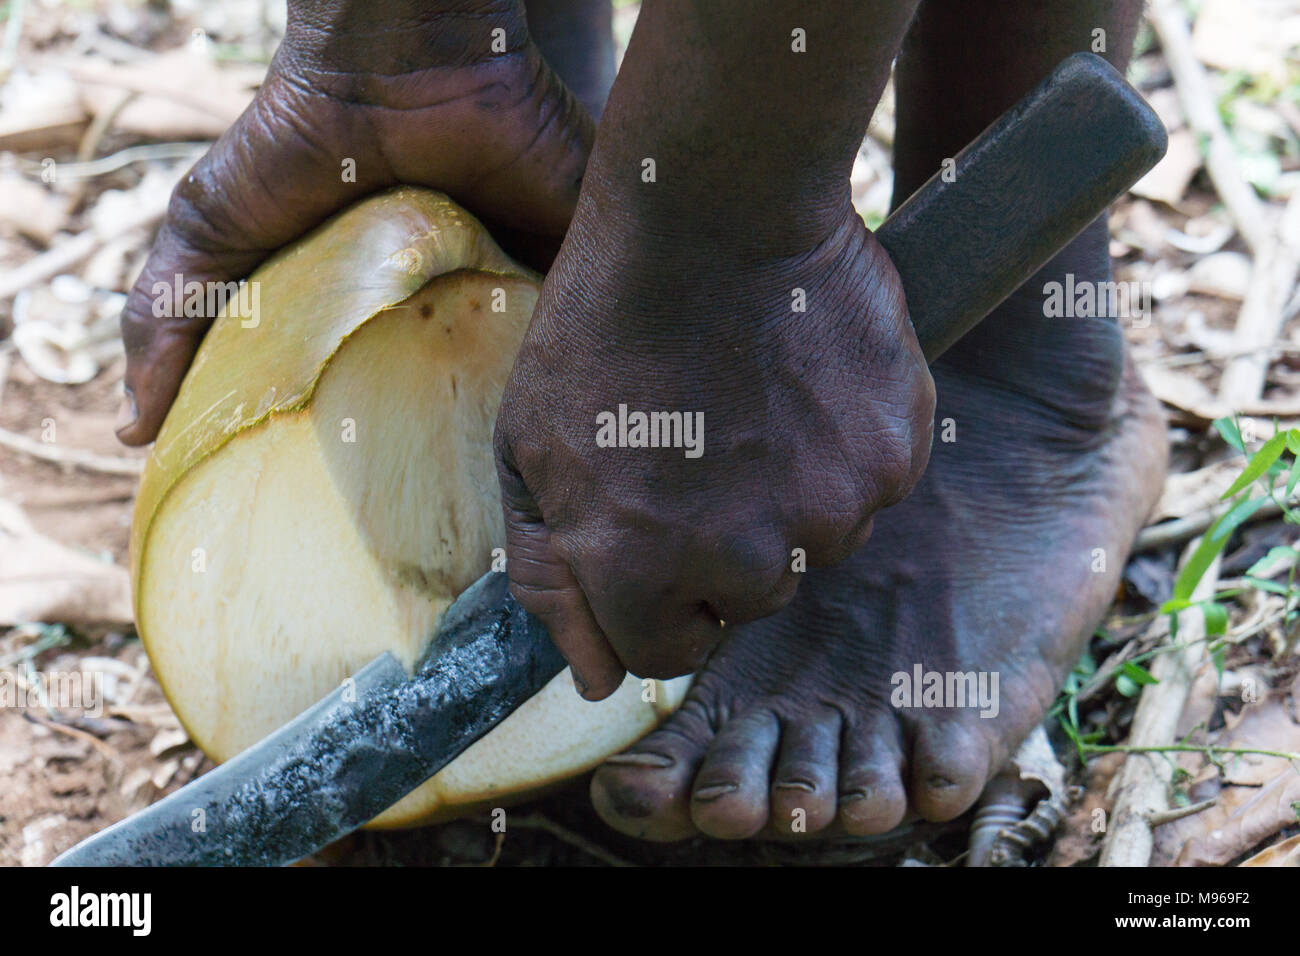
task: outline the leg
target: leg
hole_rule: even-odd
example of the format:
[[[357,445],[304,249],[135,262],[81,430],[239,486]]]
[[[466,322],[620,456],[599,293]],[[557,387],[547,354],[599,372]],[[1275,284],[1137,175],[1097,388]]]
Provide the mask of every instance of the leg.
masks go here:
[[[879,833],[896,826],[910,812],[932,820],[950,819],[970,807],[989,778],[1044,714],[1110,600],[1131,541],[1159,492],[1165,460],[1162,416],[1125,360],[1119,327],[1110,319],[1046,319],[1041,285],[1069,270],[1085,281],[1108,278],[1105,223],[1101,220],[934,367],[938,404],[930,466],[910,498],[877,516],[873,539],[843,565],[809,572],[793,604],[779,614],[735,631],[708,662],[682,708],[662,728],[601,768],[592,782],[593,801],[605,820],[624,832],[652,839],[677,839],[701,832],[724,838],[805,832]],[[1134,32],[1138,3],[1004,2],[956,5],[931,1],[915,20],[899,64],[898,195],[906,195],[1070,52],[1090,48],[1093,27],[1107,30],[1107,46],[1121,66]],[[993,706],[908,706],[894,694],[919,665],[924,673],[985,675]]]

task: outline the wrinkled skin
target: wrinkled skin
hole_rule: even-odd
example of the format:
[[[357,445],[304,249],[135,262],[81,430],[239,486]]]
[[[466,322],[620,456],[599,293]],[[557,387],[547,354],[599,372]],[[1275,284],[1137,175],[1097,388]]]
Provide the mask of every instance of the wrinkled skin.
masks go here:
[[[1114,595],[1128,547],[1160,492],[1165,464],[1164,423],[1157,404],[1126,362],[1119,329],[1107,319],[1046,320],[1033,296],[1017,296],[935,364],[937,435],[929,467],[908,500],[879,514],[871,542],[835,568],[813,570],[787,609],[731,632],[701,672],[682,707],[657,730],[601,766],[592,782],[592,799],[603,819],[630,836],[673,841],[701,834],[722,838],[879,834],[912,816],[942,822],[963,813],[1046,711]],[[995,706],[896,708],[894,674],[912,675],[917,664],[929,672],[997,675]],[[1105,231],[1093,229],[1092,249],[1075,249],[1044,275],[1107,276]],[[1107,555],[1100,571],[1095,549]]]
[[[934,395],[894,268],[852,208],[847,177],[914,4],[889,0],[862,0],[802,7],[799,24],[822,42],[815,57],[791,50],[788,9],[742,0],[653,0],[644,4],[599,130],[575,219],[547,281],[504,395],[496,435],[511,578],[518,601],[543,620],[570,663],[581,693],[594,700],[613,692],[628,669],[637,676],[665,678],[695,670],[729,627],[769,615],[791,600],[804,567],[835,564],[867,541],[874,512],[905,497],[925,466]],[[632,414],[675,413],[704,424],[704,448],[601,447],[597,416],[617,414],[622,405]]]
[[[266,256],[363,196],[399,182],[443,190],[490,225],[511,251],[542,270],[549,264],[570,220],[593,136],[591,118],[545,62],[528,36],[522,3],[464,2],[467,12],[365,34],[367,13],[326,18],[334,4],[294,4],[286,36],[253,103],[177,186],[147,264],[132,291],[121,321],[128,360],[126,386],[139,414],[132,424],[129,409],[118,436],[128,444],[142,444],[154,438],[211,318],[155,318],[151,312],[155,282],[236,280],[247,276]],[[489,49],[492,28],[506,30],[507,51],[498,55]],[[344,181],[343,160],[355,160],[355,182]]]
[[[931,380],[907,318],[901,288],[889,260],[849,205],[822,241],[802,254],[769,260],[696,245],[682,235],[658,247],[599,215],[600,203],[587,195],[544,290],[506,391],[496,431],[514,593],[526,608],[546,620],[588,697],[601,698],[617,687],[626,667],[639,676],[670,677],[695,669],[721,637],[720,619],[730,626],[766,616],[789,602],[799,581],[797,548],[810,566],[835,564],[867,541],[873,512],[904,497],[927,462],[933,401]],[[683,448],[595,448],[597,415],[621,404],[632,410],[676,410],[704,415],[704,454],[688,459]],[[792,289],[803,289],[808,311],[792,312]]]

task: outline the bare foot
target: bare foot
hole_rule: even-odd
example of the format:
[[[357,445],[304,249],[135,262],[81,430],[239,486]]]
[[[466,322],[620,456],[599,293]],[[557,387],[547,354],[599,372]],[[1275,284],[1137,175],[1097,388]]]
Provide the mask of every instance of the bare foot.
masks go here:
[[[734,630],[702,670],[686,702],[664,726],[600,768],[591,784],[594,804],[607,823],[632,836],[671,841],[701,832],[721,839],[821,831],[870,834],[888,831],[911,812],[938,822],[965,812],[1020,741],[1041,719],[1112,597],[1129,547],[1161,488],[1166,456],[1163,416],[1125,357],[1120,330],[1107,319],[1043,319],[1040,296],[1019,293],[933,369],[939,399],[930,467],[909,499],[877,515],[873,539],[842,566],[810,571],[794,602],[780,614]],[[962,706],[899,708],[900,673],[912,677],[918,664],[924,672],[983,674],[989,698]]]

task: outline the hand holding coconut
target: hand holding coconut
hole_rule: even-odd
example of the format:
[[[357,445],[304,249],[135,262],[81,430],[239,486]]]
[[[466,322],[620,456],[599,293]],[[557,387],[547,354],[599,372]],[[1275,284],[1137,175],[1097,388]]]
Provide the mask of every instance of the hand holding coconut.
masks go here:
[[[546,64],[530,39],[522,4],[466,0],[290,1],[286,34],[265,81],[247,110],[178,185],[146,266],[136,282],[121,321],[127,353],[127,406],[118,436],[129,445],[153,440],[214,314],[158,315],[156,285],[223,283],[242,280],[269,255],[350,204],[385,187],[401,183],[428,186],[448,194],[487,222],[511,252],[544,269],[568,226],[593,133],[590,117]]]

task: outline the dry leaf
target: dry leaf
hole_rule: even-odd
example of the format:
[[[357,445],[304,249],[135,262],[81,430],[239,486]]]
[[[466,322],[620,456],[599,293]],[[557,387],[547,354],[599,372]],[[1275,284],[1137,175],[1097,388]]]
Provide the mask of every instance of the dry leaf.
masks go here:
[[[0,179],[0,192],[4,197],[4,201],[0,206],[0,223],[44,245],[48,245],[55,234],[66,226],[68,217],[68,200],[53,193],[40,184],[15,173],[6,173]]]
[[[0,624],[9,626],[32,621],[75,623],[129,624],[132,619],[128,572],[118,565],[97,560],[63,545],[35,531],[20,510],[10,502],[0,501]]]
[[[68,65],[68,72],[82,84],[82,95],[91,112],[98,114],[121,108],[113,120],[113,129],[150,138],[172,140],[217,138],[240,114],[252,99],[254,87],[260,82],[264,69],[219,68],[211,59],[184,46],[133,64],[123,65],[86,57]],[[125,94],[135,94],[122,106]]]
[[[1169,475],[1166,479],[1162,494],[1148,523],[1173,518],[1181,518],[1215,506],[1220,503],[1222,494],[1227,490],[1240,474],[1242,467],[1240,459],[1235,458],[1217,462],[1194,471]]]
[[[1158,826],[1152,866],[1223,866],[1298,819],[1293,804],[1300,800],[1300,769],[1283,758],[1260,755],[1225,756],[1225,778],[1202,756],[1200,773],[1183,763],[1202,784],[1191,791],[1192,800],[1216,796],[1217,804],[1200,813]],[[1226,726],[1212,736],[1211,743],[1222,748],[1251,748],[1300,753],[1300,724],[1293,709],[1300,696],[1300,678],[1284,693],[1275,693],[1259,703],[1246,706],[1238,716],[1228,715]]]
[[[1296,823],[1296,812],[1291,805],[1300,800],[1300,773],[1291,767],[1261,788],[1247,787],[1227,787],[1221,792],[1219,804],[1186,820],[1197,821],[1202,832],[1186,840],[1173,863],[1178,866],[1222,866],[1287,825]]]
[[[1300,867],[1300,834],[1267,848],[1239,864],[1244,867]]]
[[[1165,157],[1131,188],[1131,192],[1142,197],[1176,207],[1181,201],[1192,179],[1201,166],[1202,158],[1194,134],[1189,130],[1183,129],[1169,134],[1168,147]]]
[[[178,727],[171,729],[162,729],[154,736],[149,745],[150,752],[156,757],[161,757],[170,752],[189,744],[189,736],[183,728]]]
[[[1226,71],[1239,70],[1256,75],[1267,75],[1284,85],[1287,80],[1288,50],[1300,42],[1300,20],[1289,5],[1278,0],[1205,0],[1198,12],[1193,32],[1193,52],[1204,64]]]
[[[1250,281],[1252,267],[1250,258],[1242,253],[1228,251],[1208,255],[1196,261],[1187,273],[1190,291],[1239,301],[1243,299]]]
[[[1208,423],[1231,412],[1226,405],[1198,379],[1192,375],[1161,365],[1152,364],[1142,367],[1142,376],[1151,392],[1161,401],[1203,420]]]

